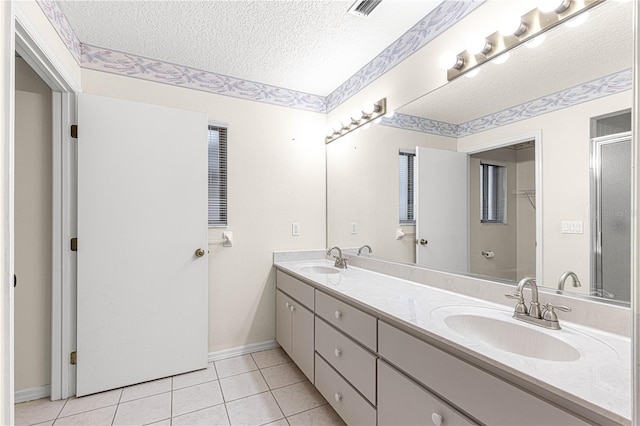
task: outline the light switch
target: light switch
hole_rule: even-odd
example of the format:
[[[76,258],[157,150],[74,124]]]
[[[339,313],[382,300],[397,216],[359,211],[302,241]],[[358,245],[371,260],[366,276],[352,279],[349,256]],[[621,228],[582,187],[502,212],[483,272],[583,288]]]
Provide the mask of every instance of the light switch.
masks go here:
[[[358,233],[358,227],[357,222],[353,221],[355,222],[351,222],[350,227],[351,231],[349,232],[353,235],[354,235]]]
[[[300,234],[300,224],[297,222],[293,222],[292,225],[292,236],[299,236]]]

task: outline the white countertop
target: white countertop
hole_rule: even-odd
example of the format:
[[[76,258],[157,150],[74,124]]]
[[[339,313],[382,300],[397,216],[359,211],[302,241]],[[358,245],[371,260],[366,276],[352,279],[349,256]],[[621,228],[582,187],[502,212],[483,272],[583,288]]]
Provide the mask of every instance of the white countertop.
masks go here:
[[[561,320],[561,330],[551,330],[512,319],[513,310],[497,304],[355,267],[350,266],[336,274],[321,274],[303,271],[302,266],[314,265],[333,266],[333,262],[327,260],[275,261],[276,267],[296,275],[317,288],[344,297],[380,314],[385,320],[395,321],[424,335],[427,340],[435,340],[480,361],[485,362],[527,382],[549,389],[555,394],[619,423],[630,424],[632,387],[631,380],[631,343],[629,338],[624,337]],[[445,324],[444,318],[455,313],[481,315],[505,321],[512,321],[522,326],[529,327],[564,341],[579,351],[580,357],[574,361],[549,361],[516,354],[498,349],[483,342],[463,336]]]

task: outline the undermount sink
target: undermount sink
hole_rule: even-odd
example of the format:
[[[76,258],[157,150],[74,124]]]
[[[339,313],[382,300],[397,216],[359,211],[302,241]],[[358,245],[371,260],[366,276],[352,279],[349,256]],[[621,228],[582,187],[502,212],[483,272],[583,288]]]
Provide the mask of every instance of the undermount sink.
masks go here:
[[[320,274],[336,274],[340,272],[340,270],[336,268],[327,266],[315,265],[309,265],[307,266],[302,266],[300,269],[302,272]]]
[[[444,318],[444,323],[451,329],[464,337],[490,346],[497,349],[519,355],[550,361],[567,362],[574,361],[580,358],[580,353],[571,345],[543,331],[539,331],[530,327],[506,320],[472,314],[453,314]]]

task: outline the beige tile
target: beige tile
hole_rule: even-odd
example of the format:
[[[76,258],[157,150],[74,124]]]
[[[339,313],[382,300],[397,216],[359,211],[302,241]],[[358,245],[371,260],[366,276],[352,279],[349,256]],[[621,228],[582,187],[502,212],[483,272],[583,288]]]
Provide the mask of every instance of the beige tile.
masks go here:
[[[172,413],[174,417],[217,405],[224,402],[218,381],[214,381],[173,391]]]
[[[15,425],[30,425],[56,419],[67,401],[65,400],[51,401],[47,398],[45,398],[18,404],[15,405]]]
[[[293,362],[278,365],[262,369],[261,371],[270,389],[274,389],[293,384],[306,381],[307,377],[303,374]]]
[[[205,425],[209,426],[230,425],[226,409],[224,403],[216,406],[208,408],[173,418],[172,423],[173,426],[182,426]]]
[[[41,423],[38,423],[32,426],[52,426],[54,423],[54,421],[52,420],[44,422]]]
[[[113,425],[133,425],[154,423],[171,417],[171,393],[166,393],[156,395],[119,404],[114,421]]]
[[[270,391],[264,393],[233,401],[226,404],[227,409],[231,425],[260,425],[272,422],[283,418],[284,417]]]
[[[277,365],[290,362],[292,361],[282,348],[276,348],[272,349],[253,353],[251,355],[257,365],[260,369]]]
[[[231,358],[218,361],[214,363],[219,378],[223,378],[256,370],[259,369],[258,368],[250,354]]]
[[[216,380],[218,379],[215,368],[213,363],[209,363],[207,368],[200,370],[175,376],[173,378],[173,389],[180,389],[186,387],[200,384]]]
[[[107,407],[81,413],[66,417],[58,418],[53,425],[60,426],[83,426],[87,425],[96,426],[111,426],[117,409],[117,405]]]
[[[158,422],[148,424],[147,426],[171,426],[171,419],[165,419]]]
[[[67,402],[59,416],[62,417],[67,417],[76,414],[88,411],[106,407],[113,405],[117,405],[120,399],[122,393],[122,389],[118,389],[110,391],[104,392],[76,398],[69,398]]]
[[[347,426],[344,422],[332,408],[327,404],[322,406],[287,418],[288,422],[292,426]]]
[[[280,419],[280,420],[264,425],[265,426],[289,426],[289,424],[287,420],[285,419]]]
[[[252,372],[246,373],[226,378],[220,379],[220,386],[222,390],[223,396],[226,402],[253,395],[270,390],[269,389],[259,370]]]
[[[166,379],[161,379],[138,384],[124,388],[122,394],[120,401],[121,403],[162,393],[171,391],[172,382],[172,378],[164,378]]]
[[[273,390],[272,393],[286,417],[326,404],[324,399],[310,382],[308,381]]]

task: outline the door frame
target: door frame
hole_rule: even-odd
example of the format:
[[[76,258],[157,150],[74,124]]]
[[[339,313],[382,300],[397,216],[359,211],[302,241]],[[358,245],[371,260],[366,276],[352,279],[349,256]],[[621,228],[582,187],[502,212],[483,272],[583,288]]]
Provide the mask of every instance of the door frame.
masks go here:
[[[19,6],[10,7],[10,16],[12,40],[6,54],[6,62],[10,63],[11,72],[10,81],[4,87],[10,95],[10,114],[4,118],[9,134],[4,148],[8,179],[3,183],[3,190],[8,200],[4,216],[9,219],[4,227],[3,246],[11,254],[3,260],[9,265],[3,278],[9,282],[14,270],[13,248],[14,168],[13,161],[14,143],[14,128],[15,54],[18,53],[52,90],[52,142],[53,146],[52,207],[52,267],[51,364],[50,396],[52,400],[63,399],[75,394],[75,367],[68,363],[68,355],[75,347],[76,331],[75,314],[75,301],[76,273],[75,254],[70,251],[68,245],[69,238],[74,235],[76,228],[76,162],[76,145],[70,134],[70,125],[76,122],[76,94],[82,89],[67,72],[45,40]],[[0,421],[13,422],[14,387],[13,374],[13,289],[9,296],[11,305],[10,344],[9,367],[11,371],[10,386],[3,381],[3,390],[8,389],[10,410],[2,410]],[[16,2],[2,2],[14,6]]]
[[[541,281],[543,278],[543,258],[542,254],[543,242],[543,219],[542,214],[543,208],[543,202],[541,193],[542,183],[542,130],[536,130],[492,141],[471,147],[459,148],[458,151],[469,154],[469,155],[533,140],[535,143],[535,180],[536,190],[535,199],[536,211],[535,215],[536,219],[536,276]]]

